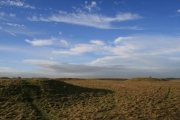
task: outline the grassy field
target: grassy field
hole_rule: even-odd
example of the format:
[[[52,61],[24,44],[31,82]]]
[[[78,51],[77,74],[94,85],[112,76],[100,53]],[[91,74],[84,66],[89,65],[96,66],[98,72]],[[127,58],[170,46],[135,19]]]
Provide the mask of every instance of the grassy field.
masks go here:
[[[0,119],[3,120],[68,120],[138,120],[180,120],[180,80],[163,80],[151,78],[136,78],[127,80],[121,79],[63,79],[58,79],[36,78],[27,79],[23,78],[21,79],[12,79],[2,78],[0,81]]]

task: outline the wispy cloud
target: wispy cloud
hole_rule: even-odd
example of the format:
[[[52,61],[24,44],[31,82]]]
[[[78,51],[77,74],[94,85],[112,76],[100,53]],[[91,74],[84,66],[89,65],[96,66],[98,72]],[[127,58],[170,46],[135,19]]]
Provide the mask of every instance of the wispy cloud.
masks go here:
[[[13,36],[16,36],[16,34],[8,30],[7,30],[0,26],[0,30],[4,31],[4,32],[8,33]]]
[[[54,51],[51,53],[56,54],[62,54],[73,55],[84,54],[82,53],[92,52],[99,53],[97,52],[101,49],[104,49],[100,47],[105,47],[104,44],[104,42],[99,40],[91,40],[89,44],[77,44],[72,47],[68,50],[64,50]]]
[[[62,46],[66,47],[69,46],[70,43],[66,40],[64,39],[52,37],[48,39],[39,39],[35,38],[31,40],[27,39],[25,39],[25,42],[29,43],[33,46],[53,46],[51,45],[56,46]]]
[[[176,11],[179,12],[180,12],[180,8],[179,10]]]
[[[1,6],[2,5],[13,6],[25,8],[36,9],[34,6],[29,5],[22,1],[18,0],[4,0],[0,1]]]
[[[119,13],[113,16],[108,16],[100,14],[96,11],[98,11],[102,8],[98,7],[97,2],[93,1],[90,2],[86,1],[85,0],[85,4],[80,8],[73,7],[73,10],[76,10],[72,12],[63,11],[59,11],[59,13],[55,13],[48,16],[42,16],[44,15],[39,16],[33,15],[35,16],[28,17],[26,18],[30,21],[36,21],[51,22],[55,22],[72,24],[85,26],[97,28],[102,29],[127,29],[136,30],[140,30],[143,29],[139,27],[135,25],[136,26],[113,26],[114,23],[118,23],[118,22],[134,20],[140,19],[142,18],[139,14],[129,13],[131,12],[123,13]]]
[[[104,42],[99,40],[91,40],[90,43],[97,45],[104,45]]]
[[[60,41],[64,46],[68,46],[69,44],[66,40],[62,39],[64,40],[60,40]]]
[[[96,60],[94,60],[89,64],[94,65],[117,65],[117,64],[129,66],[134,67],[142,66],[143,67],[167,67],[174,66],[172,67],[180,66],[180,62],[176,61],[178,57],[172,57],[175,56],[179,56],[180,49],[179,48],[180,43],[178,37],[174,37],[152,36],[147,36],[144,35],[140,36],[135,36],[119,37],[111,42],[109,43],[105,43],[99,40],[92,40],[88,42],[90,43],[84,44],[75,44],[74,46],[70,46],[69,49],[65,49],[53,51],[53,54],[68,55],[82,55],[88,53],[94,54],[101,56],[100,58],[93,58]]]
[[[118,38],[111,42],[112,43],[114,44],[104,43],[103,41],[99,40],[90,40],[89,43],[83,44],[76,44],[73,46],[72,46],[67,50],[61,50],[53,51],[53,54],[63,54],[74,55],[78,55],[86,53],[91,53],[105,55],[122,55],[127,54],[133,51],[133,50],[137,50],[142,49],[137,47],[139,46],[137,46],[132,43],[133,44],[126,42],[128,41],[120,41],[121,38],[121,40],[125,40],[129,39],[130,43],[132,41],[131,37],[118,37]],[[121,44],[119,44],[117,43],[121,42]]]
[[[43,46],[52,45],[54,40],[56,40],[56,38],[53,38],[49,39],[35,39],[31,40],[25,39],[25,42],[27,42],[34,46]]]
[[[115,39],[114,42],[116,44],[120,43],[123,39],[124,40],[131,39],[131,37],[119,37]]]
[[[10,26],[15,27],[25,28],[26,27],[22,24],[21,26],[21,24],[9,23],[5,23],[5,24]]]
[[[129,38],[123,40],[124,37],[120,37],[115,40],[115,42],[118,41],[118,44],[115,44],[115,46],[111,46],[107,49],[103,49],[107,47],[100,47],[102,48],[102,55],[106,50],[108,54],[103,57],[94,60],[89,64],[94,65],[103,65],[101,66],[108,65],[123,65],[127,67],[134,68],[145,68],[149,69],[156,68],[154,69],[161,68],[176,68],[180,67],[179,56],[180,49],[179,48],[180,43],[178,37],[171,37],[165,36],[167,37],[157,36],[133,36],[129,37],[125,37],[125,38]]]
[[[23,25],[17,24],[17,27],[14,23],[14,25],[12,25],[12,27],[3,26],[3,28],[1,25],[0,30],[9,34],[13,36],[21,35],[32,36],[39,34],[44,34],[42,32],[36,31],[31,31],[24,28],[27,28]],[[9,26],[11,26],[10,24]]]
[[[58,14],[54,14],[50,16],[46,17],[39,17],[35,16],[26,18],[31,21],[36,21],[53,22],[60,22],[72,24],[76,24],[79,25],[92,27],[102,29],[137,29],[137,27],[135,26],[129,27],[118,27],[112,26],[112,22],[119,22],[131,20],[134,20],[142,18],[141,16],[137,14],[127,13],[120,13],[118,14],[114,17],[110,17],[98,14],[92,13],[81,12],[75,13],[71,13],[61,12]]]
[[[92,45],[84,44],[79,44],[75,46],[76,47],[71,48],[68,50],[56,50],[51,53],[55,54],[59,54],[72,55],[76,55],[81,54],[87,52],[91,52],[95,50]]]
[[[32,73],[30,71],[24,72],[18,72],[18,71],[5,68],[0,68],[0,75],[4,75],[13,77],[16,76],[33,77],[37,76],[42,77],[83,77],[87,78],[108,77],[146,77],[150,76],[157,77],[179,77],[180,65],[180,58],[178,57],[180,52],[179,46],[180,44],[178,37],[171,37],[165,36],[167,37],[157,36],[132,36],[122,37],[122,36],[115,39],[111,41],[113,42],[106,43],[100,40],[91,40],[86,44],[77,44],[73,46],[67,46],[70,48],[67,50],[65,49],[59,52],[63,51],[68,53],[58,53],[60,57],[64,55],[63,54],[71,56],[70,59],[74,59],[76,58],[67,52],[72,53],[74,55],[81,54],[89,52],[94,54],[98,53],[100,55],[91,61],[86,63],[77,64],[73,64],[74,61],[70,63],[63,63],[68,61],[65,60],[61,62],[52,60],[47,60],[47,58],[52,56],[49,54],[45,56],[46,60],[42,59],[27,59],[22,61],[22,65],[27,65],[32,64],[34,69]],[[0,46],[0,50],[5,51],[17,51],[17,50],[22,53],[23,49],[7,47]],[[45,49],[42,49],[42,47],[36,47],[31,54],[43,55]],[[116,43],[114,42],[117,40],[121,38],[122,39]],[[53,50],[51,48],[48,53]]]
[[[29,29],[28,29],[26,25],[21,23],[13,23],[12,21],[14,17],[10,17],[6,15],[3,17],[3,21],[4,20],[1,24],[1,28],[0,30],[10,34],[11,35],[15,36],[22,35],[29,36],[33,36],[39,34],[37,35],[45,34],[41,31],[37,31],[33,30],[33,31]],[[11,19],[10,21],[7,19]],[[1,20],[1,15],[0,18]]]
[[[13,18],[17,15],[12,13],[8,14],[4,12],[0,12],[0,20],[5,20],[5,21],[10,18],[12,19]]]
[[[98,7],[96,2],[95,1],[91,1],[91,4],[88,4],[88,1],[85,1],[84,9],[88,10],[90,12],[97,11],[95,10],[100,10],[100,8]]]

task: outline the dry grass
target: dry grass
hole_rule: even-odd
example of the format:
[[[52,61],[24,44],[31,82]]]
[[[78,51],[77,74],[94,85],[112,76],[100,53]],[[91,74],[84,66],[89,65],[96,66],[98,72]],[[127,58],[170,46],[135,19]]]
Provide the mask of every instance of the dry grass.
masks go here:
[[[20,80],[6,79],[0,79],[0,119],[5,120],[5,119],[12,120],[25,120],[23,119],[40,120],[108,120],[112,119],[117,120],[177,120],[180,118],[180,80],[172,80],[166,81],[158,79],[148,78],[138,78],[127,80],[120,80],[114,79],[110,80],[96,79],[55,79],[35,78],[33,79],[24,79]]]

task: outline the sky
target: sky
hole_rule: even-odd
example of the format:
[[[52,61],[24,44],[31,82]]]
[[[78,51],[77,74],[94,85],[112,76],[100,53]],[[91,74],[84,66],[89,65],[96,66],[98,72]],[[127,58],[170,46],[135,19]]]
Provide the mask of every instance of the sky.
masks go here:
[[[144,77],[149,77],[149,76],[161,78],[174,77],[180,77],[180,4],[179,0],[93,0],[95,1],[87,0],[0,0],[0,76],[13,77],[46,77],[91,78],[121,78]]]

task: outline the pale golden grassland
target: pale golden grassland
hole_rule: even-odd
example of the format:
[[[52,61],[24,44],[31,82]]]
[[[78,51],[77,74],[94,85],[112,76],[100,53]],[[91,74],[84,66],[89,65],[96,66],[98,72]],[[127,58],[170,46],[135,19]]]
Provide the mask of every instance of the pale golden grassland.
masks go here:
[[[180,120],[180,80],[174,80],[164,81],[162,80],[149,78],[145,79],[139,78],[128,80],[120,80],[114,79],[110,80],[88,79],[41,79],[35,78],[37,79],[7,80],[0,80],[0,119],[5,120],[22,120],[26,119],[37,120],[35,119],[42,120]]]

